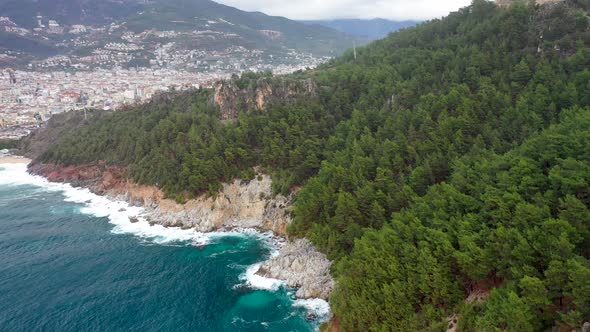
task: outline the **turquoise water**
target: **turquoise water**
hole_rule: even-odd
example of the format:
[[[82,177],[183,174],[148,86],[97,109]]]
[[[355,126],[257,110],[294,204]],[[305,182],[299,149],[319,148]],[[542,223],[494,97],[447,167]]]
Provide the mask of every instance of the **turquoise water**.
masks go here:
[[[204,235],[189,231],[173,230],[128,223],[128,215],[138,212],[137,208],[123,207],[122,203],[114,204],[81,190],[47,183],[24,174],[24,166],[0,166],[0,331],[313,331],[319,322],[307,320],[310,302],[293,301],[293,291],[282,286],[276,281],[252,278],[246,271],[272,254],[268,242],[256,234]],[[316,313],[327,315],[321,304]]]

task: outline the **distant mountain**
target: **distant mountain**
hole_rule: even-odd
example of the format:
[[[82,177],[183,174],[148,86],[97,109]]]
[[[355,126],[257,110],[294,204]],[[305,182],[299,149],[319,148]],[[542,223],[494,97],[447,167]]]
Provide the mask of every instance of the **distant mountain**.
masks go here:
[[[0,0],[0,16],[10,17],[15,23],[25,28],[33,28],[37,26],[36,16],[40,15],[46,18],[56,20],[62,24],[105,24],[124,18],[137,12],[143,8],[145,1],[139,0]]]
[[[389,33],[397,31],[401,29],[417,25],[420,21],[414,21],[410,20],[406,21],[395,21],[383,19],[373,19],[369,20],[357,19],[338,19],[335,20],[302,21],[307,24],[315,24],[331,28],[350,35],[365,38],[372,40],[379,39],[386,37]]]
[[[198,29],[219,31],[228,34],[236,34],[254,46],[265,47],[285,47],[298,50],[303,50],[320,55],[335,55],[351,47],[352,37],[329,27],[308,25],[282,17],[271,16],[258,12],[247,12],[208,0],[156,0],[149,4],[145,11],[128,18],[125,26],[136,32],[152,29],[183,31]]]
[[[153,50],[156,46],[173,43],[175,50],[224,51],[239,46],[249,50],[260,50],[272,55],[285,55],[293,50],[299,53],[309,53],[315,56],[336,56],[351,47],[354,37],[328,27],[317,25],[309,25],[284,18],[269,16],[259,12],[246,12],[208,0],[0,0],[0,14],[4,21],[0,20],[0,51],[12,51],[38,58],[51,54],[65,54],[88,55],[94,50],[104,47],[106,43],[135,43],[145,50]],[[73,24],[95,28],[71,34]],[[86,45],[82,45],[76,38],[84,38]],[[129,33],[135,34],[137,38],[129,39]]]

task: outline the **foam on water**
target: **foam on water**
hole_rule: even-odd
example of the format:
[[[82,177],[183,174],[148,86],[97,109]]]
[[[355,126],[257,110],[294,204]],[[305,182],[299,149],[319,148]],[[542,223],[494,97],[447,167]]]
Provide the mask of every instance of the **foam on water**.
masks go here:
[[[262,264],[258,263],[250,266],[247,269],[239,278],[244,281],[246,285],[254,289],[274,291],[278,290],[282,286],[286,284],[285,281],[269,278],[263,277],[256,274]]]
[[[127,202],[114,200],[94,194],[87,189],[73,187],[69,184],[48,182],[45,178],[27,173],[27,166],[23,164],[0,164],[0,185],[30,185],[42,188],[49,191],[60,192],[65,196],[64,200],[68,202],[83,204],[79,212],[99,217],[107,217],[110,223],[114,225],[112,232],[116,234],[131,234],[158,244],[164,244],[176,242],[191,242],[198,245],[209,243],[212,234],[206,234],[191,230],[185,230],[178,228],[169,228],[159,225],[150,225],[144,217],[144,208],[131,206]],[[137,218],[138,222],[134,223],[130,222],[130,218]]]
[[[0,164],[0,185],[16,186],[21,185],[32,185],[48,191],[63,193],[65,201],[85,205],[80,209],[81,213],[108,218],[110,223],[114,225],[112,232],[116,234],[131,234],[158,244],[166,244],[174,242],[191,242],[196,245],[203,245],[209,243],[213,239],[228,236],[254,236],[265,242],[271,250],[271,256],[278,255],[278,248],[281,243],[271,232],[262,233],[252,229],[235,229],[231,231],[204,233],[198,232],[193,229],[184,229],[173,227],[165,227],[161,225],[150,225],[144,217],[145,210],[140,207],[131,206],[126,201],[118,201],[102,196],[97,195],[84,188],[76,188],[64,183],[53,183],[42,177],[28,174],[26,164]],[[138,222],[134,223],[130,222],[130,218],[137,218]]]
[[[320,299],[300,299],[294,301],[293,306],[299,307],[303,307],[312,312],[317,316],[320,321],[324,321],[330,318],[330,307],[328,302],[324,300]]]
[[[272,232],[261,233],[250,229],[240,229],[227,232],[201,233],[191,229],[187,230],[159,225],[150,225],[143,216],[145,212],[143,208],[132,206],[124,201],[117,201],[94,194],[87,189],[73,187],[69,184],[59,183],[53,183],[42,177],[29,174],[25,164],[0,164],[0,185],[12,186],[25,185],[31,185],[52,192],[62,192],[65,201],[84,205],[79,212],[99,217],[106,217],[113,226],[111,232],[115,234],[131,234],[157,244],[172,244],[178,242],[191,242],[197,245],[208,244],[213,239],[225,236],[255,236],[267,243],[271,251],[271,257],[278,255],[278,248],[282,245],[282,241],[273,236]],[[258,263],[248,267],[240,277],[244,284],[251,288],[260,290],[275,291],[286,285],[285,281],[260,276],[255,274],[263,263]],[[310,299],[306,300],[294,300],[293,306],[305,308],[316,315],[321,322],[330,318],[330,307],[328,302],[320,299]],[[137,218],[138,222],[132,223],[129,218]]]

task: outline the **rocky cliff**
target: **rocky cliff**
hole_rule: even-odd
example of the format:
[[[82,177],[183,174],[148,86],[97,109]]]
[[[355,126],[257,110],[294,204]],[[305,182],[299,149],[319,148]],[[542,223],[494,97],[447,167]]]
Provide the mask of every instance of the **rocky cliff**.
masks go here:
[[[284,245],[281,249],[279,255],[264,263],[260,268],[257,274],[262,276],[286,281],[289,287],[298,288],[296,295],[299,298],[319,298],[327,300],[333,288],[334,283],[330,275],[331,262],[327,258],[325,254],[319,253],[307,239],[298,239]]]
[[[159,188],[152,186],[143,186],[132,183],[125,176],[126,171],[125,167],[107,166],[104,162],[94,164],[64,167],[48,164],[32,164],[29,169],[31,173],[43,176],[54,182],[66,182],[76,186],[89,188],[94,193],[128,201],[132,204],[145,207],[146,211],[146,216],[150,222],[172,227],[193,228],[201,232],[209,232],[221,229],[236,228],[254,228],[262,230],[269,230],[279,235],[286,235],[286,229],[291,219],[291,202],[292,198],[279,195],[272,197],[272,180],[268,175],[260,174],[251,181],[236,180],[231,183],[223,185],[223,189],[214,197],[203,195],[182,204],[166,198],[163,192]]]
[[[276,102],[287,103],[301,97],[317,98],[318,94],[318,87],[314,80],[309,79],[301,80],[283,77],[264,77],[256,79],[234,78],[233,79],[219,82],[215,87],[215,93],[213,97],[214,104],[220,108],[222,120],[229,120],[237,118],[240,111],[250,112],[263,110],[266,105]]]
[[[237,228],[252,228],[266,231],[270,230],[276,234],[285,237],[288,224],[291,222],[292,197],[272,196],[272,180],[268,175],[259,174],[251,181],[235,181],[224,185],[222,190],[214,197],[204,195],[182,204],[166,198],[161,190],[153,186],[143,186],[132,183],[126,177],[126,167],[108,166],[103,162],[93,164],[63,167],[50,164],[33,164],[29,166],[29,172],[46,177],[49,181],[70,183],[74,186],[87,188],[97,194],[128,202],[133,205],[145,207],[145,218],[152,224],[159,224],[170,227],[193,228],[201,232],[209,232],[219,230]],[[263,264],[257,274],[271,278],[285,280],[288,286],[298,288],[296,296],[300,298],[318,298],[327,299],[333,287],[333,281],[329,274],[331,263],[324,254],[319,253],[310,242],[304,239],[299,239],[285,244],[280,248],[278,255]]]
[[[290,220],[291,199],[280,195],[272,198],[271,179],[268,175],[261,175],[249,182],[239,180],[223,185],[223,189],[215,197],[201,196],[184,204],[179,204],[172,200],[166,199],[155,200],[149,199],[144,201],[143,205],[147,207],[150,222],[161,224],[165,226],[188,228],[193,228],[201,232],[208,232],[221,229],[236,228],[253,228],[272,231],[277,234],[285,236],[287,226]]]

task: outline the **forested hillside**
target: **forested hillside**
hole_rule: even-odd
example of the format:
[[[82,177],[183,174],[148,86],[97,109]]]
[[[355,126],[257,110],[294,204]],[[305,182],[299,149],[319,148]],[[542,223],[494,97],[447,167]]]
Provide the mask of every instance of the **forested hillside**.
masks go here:
[[[151,104],[103,116],[68,134],[36,161],[69,165],[106,160],[109,164],[129,165],[129,176],[139,183],[160,185],[168,195],[183,200],[206,191],[214,194],[221,183],[236,178],[252,178],[255,165],[273,174],[275,192],[285,192],[300,186],[290,232],[295,236],[307,236],[336,262],[333,273],[338,283],[331,300],[335,317],[332,324],[344,331],[385,331],[446,330],[449,317],[458,317],[458,331],[535,331],[557,326],[577,328],[590,319],[590,54],[590,26],[587,4],[575,0],[541,8],[519,4],[503,10],[484,0],[475,0],[472,5],[450,16],[395,33],[358,51],[357,60],[351,52],[317,69],[289,76],[292,80],[313,78],[319,85],[319,95],[291,102],[268,105],[264,111],[243,112],[236,121],[221,122],[219,111],[211,104],[211,91],[203,90],[155,101]],[[244,87],[258,82],[250,74],[235,83]]]

